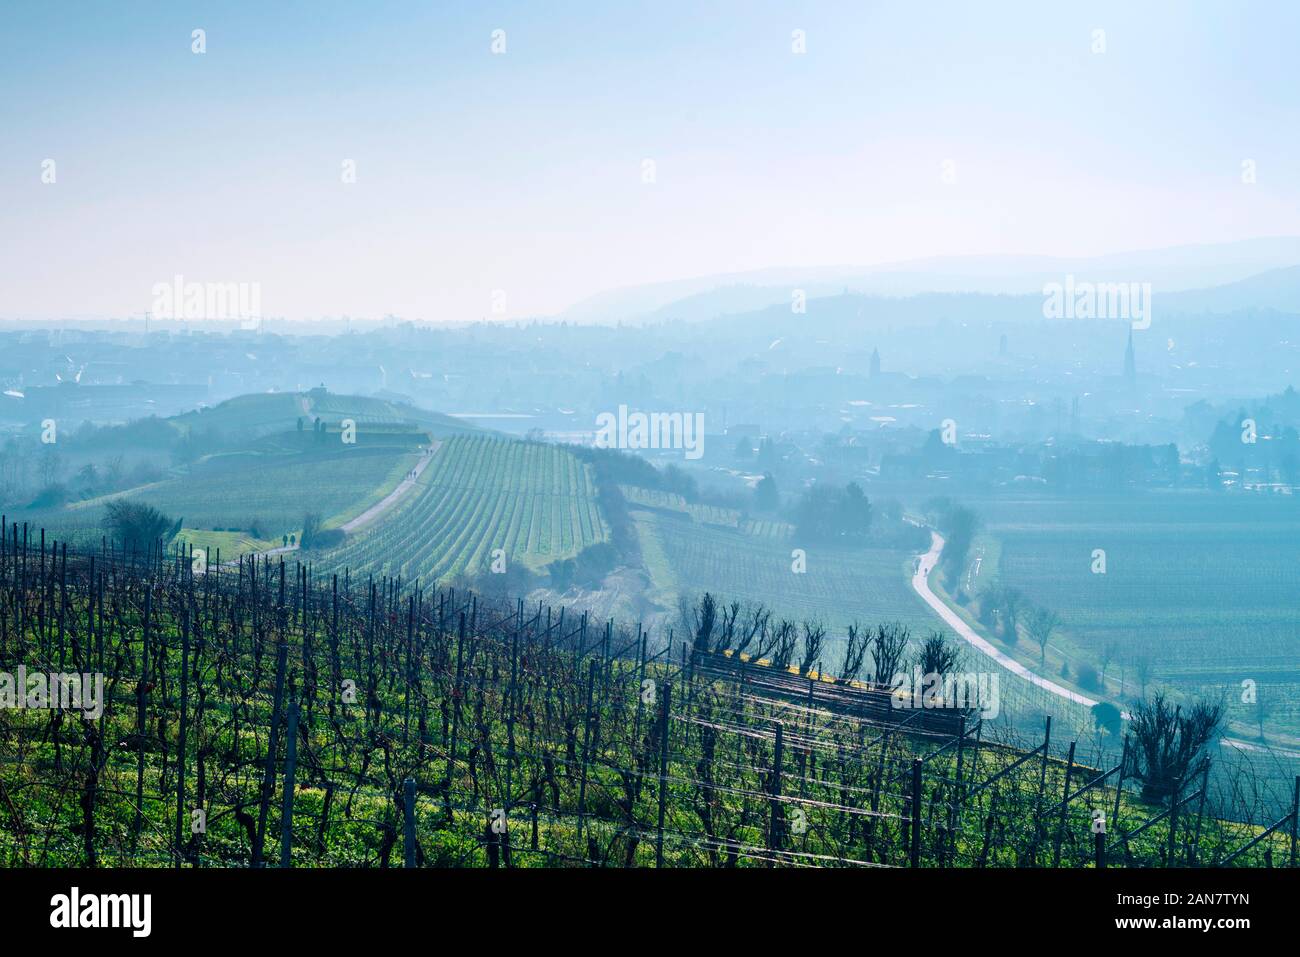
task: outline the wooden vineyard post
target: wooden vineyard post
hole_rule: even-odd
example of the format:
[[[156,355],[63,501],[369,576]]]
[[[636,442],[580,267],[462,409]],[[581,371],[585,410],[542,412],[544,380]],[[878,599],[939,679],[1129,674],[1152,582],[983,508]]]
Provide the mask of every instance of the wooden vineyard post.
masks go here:
[[[410,714],[411,708],[411,691],[415,678],[412,665],[412,659],[414,635],[415,599],[412,594],[408,599],[408,607],[406,645],[405,649],[406,657],[406,683],[404,697],[403,728],[402,737],[403,744],[407,744],[409,737]]]
[[[783,768],[783,724],[778,721],[775,725],[775,733],[772,778],[769,789],[770,799],[770,814],[768,844],[769,851],[777,852],[781,850],[782,842],[783,818],[780,799]],[[773,866],[774,860],[769,859],[769,866]]]
[[[672,688],[670,684],[665,684],[663,691],[660,720],[660,742],[658,796],[658,817],[656,843],[656,868],[663,867],[663,847],[666,801],[668,752],[669,720]]]
[[[452,688],[452,725],[450,745],[447,756],[446,785],[449,794],[453,775],[453,769],[456,758],[459,728],[462,706],[463,653],[466,631],[466,617],[463,610],[459,614],[455,675]]]
[[[921,824],[922,790],[922,762],[920,758],[914,758],[912,767],[911,784],[911,800],[910,849],[910,865],[914,868],[920,868],[921,838],[920,832]]]
[[[416,785],[415,780],[411,777],[407,777],[404,782],[404,869],[416,868],[416,821],[415,817]]]
[[[1176,844],[1179,806],[1184,782],[1180,777],[1175,783],[1170,805],[1169,822],[1167,837],[1166,866],[1173,867],[1176,856],[1175,850]]]
[[[277,664],[271,721],[268,738],[268,748],[260,798],[258,821],[251,866],[257,868],[263,866],[264,840],[270,802],[274,785],[275,762],[278,751],[278,736],[284,689],[285,672],[287,661],[287,644],[281,643],[278,648],[277,657]]]
[[[948,827],[951,838],[951,853],[953,862],[957,860],[958,850],[958,828],[964,791],[963,780],[963,764],[966,729],[966,717],[963,713],[959,718],[956,761],[956,778],[955,785],[948,822]],[[940,861],[941,867],[946,861],[946,855]]]
[[[1298,841],[1300,841],[1300,776],[1296,776],[1294,784],[1293,801],[1291,816],[1289,866],[1294,869],[1297,865],[1297,857]]]
[[[66,582],[67,560],[67,545],[64,541],[61,545],[60,583],[60,605],[58,623],[58,656],[61,669],[66,669],[65,650],[65,619],[68,604]]]
[[[299,703],[295,699],[289,707],[282,806],[280,868],[292,867],[292,818],[295,795],[295,781],[298,725],[299,719]]]
[[[1037,866],[1038,842],[1043,830],[1041,821],[1043,796],[1045,789],[1047,768],[1050,760],[1050,747],[1052,718],[1048,714],[1045,724],[1045,733],[1039,783],[1034,812],[1034,833],[1030,848],[1030,856],[1031,866]]]
[[[647,645],[647,635],[643,632],[640,624],[638,624],[638,665],[635,694],[636,701],[633,736],[632,741],[640,741],[640,727],[643,710],[643,704],[641,694],[645,676],[645,672]]]
[[[1196,866],[1196,856],[1198,852],[1205,804],[1208,791],[1208,785],[1209,765],[1207,764],[1202,773],[1202,781],[1198,805],[1196,822],[1192,836],[1188,843],[1187,858],[1187,866],[1192,867]]]
[[[1056,832],[1054,836],[1053,857],[1052,866],[1055,868],[1060,866],[1061,846],[1068,814],[1068,809],[1070,790],[1076,747],[1076,742],[1071,742],[1068,753],[1061,806]]]
[[[181,868],[182,856],[181,848],[185,807],[185,770],[187,723],[187,707],[190,641],[189,636],[189,610],[187,605],[182,607],[182,642],[180,706],[178,741],[175,829],[176,868]]]
[[[137,690],[137,724],[138,748],[137,776],[135,802],[135,815],[133,829],[133,846],[138,840],[143,824],[143,792],[145,761],[145,745],[147,730],[147,711],[149,682],[150,632],[152,606],[151,601],[152,590],[146,580],[145,606],[143,624],[141,674]]]
[[[1127,754],[1128,756],[1129,742],[1127,733],[1123,741],[1123,745],[1115,792],[1115,798],[1112,817],[1110,824],[1118,834],[1120,827],[1120,817],[1121,799],[1126,768],[1128,763]]]
[[[580,851],[585,855],[585,851],[582,852],[585,820],[585,803],[588,773],[589,752],[591,733],[593,699],[595,678],[599,662],[594,656],[589,665],[586,712],[581,760],[577,833]]]
[[[1105,843],[1105,835],[1104,831],[1099,831],[1094,834],[1094,853],[1095,867],[1103,870],[1106,866]]]
[[[516,760],[515,717],[515,703],[518,692],[519,636],[522,620],[522,599],[519,606],[518,621],[511,636],[510,655],[510,673],[506,704],[507,748],[506,785],[504,806],[508,815],[513,805],[513,770]]]
[[[808,676],[808,687],[805,708],[805,714],[802,721],[802,735],[807,742],[812,740],[812,714],[815,682],[812,677]],[[812,753],[811,745],[798,749],[800,786],[799,793],[801,798],[806,796],[806,778],[809,758]],[[820,661],[817,667],[820,676]]]

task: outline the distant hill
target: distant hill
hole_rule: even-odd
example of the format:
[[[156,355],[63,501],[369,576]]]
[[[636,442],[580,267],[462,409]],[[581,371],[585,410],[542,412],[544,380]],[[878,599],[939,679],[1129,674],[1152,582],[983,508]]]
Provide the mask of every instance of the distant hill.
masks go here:
[[[154,506],[174,520],[183,520],[186,539],[206,541],[215,533],[230,533],[246,543],[272,542],[299,531],[306,511],[315,511],[329,528],[356,516],[394,489],[418,462],[429,441],[460,435],[492,435],[473,425],[402,402],[315,389],[304,393],[251,393],[174,417],[138,419],[126,425],[78,430],[62,444],[75,485],[62,486],[61,501],[7,508],[10,518],[48,529],[54,537],[94,543],[104,534],[106,507],[116,499],[132,499]],[[357,427],[352,442],[340,441],[343,421],[351,419]]]
[[[330,428],[336,428],[346,418],[372,430],[421,430],[437,438],[484,431],[467,422],[406,403],[373,397],[335,394],[322,389],[314,389],[303,393],[269,393],[244,395],[166,420],[181,432],[214,430],[235,435],[259,436],[296,430],[300,419],[309,430],[318,417]]]
[[[936,294],[1038,295],[1046,282],[1060,281],[1069,273],[1081,281],[1110,282],[1147,282],[1165,294],[1241,283],[1257,275],[1300,265],[1300,237],[1276,237],[1221,244],[1195,245],[1085,257],[1019,256],[941,257],[870,266],[786,267],[635,286],[608,291],[573,304],[559,318],[591,322],[687,320],[696,321],[790,303],[793,289],[803,289],[809,299],[849,293],[886,298]],[[1244,300],[1235,308],[1270,307],[1267,303]]]
[[[1167,293],[1156,300],[1162,310],[1172,314],[1227,313],[1248,309],[1270,309],[1285,313],[1300,314],[1300,265],[1271,270],[1236,282],[1211,288]]]

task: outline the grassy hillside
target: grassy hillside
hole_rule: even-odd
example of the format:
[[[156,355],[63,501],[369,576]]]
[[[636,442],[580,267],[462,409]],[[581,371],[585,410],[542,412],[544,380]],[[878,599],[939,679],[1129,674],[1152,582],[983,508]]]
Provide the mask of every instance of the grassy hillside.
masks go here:
[[[77,430],[41,452],[55,457],[64,470],[54,487],[60,490],[55,503],[44,503],[34,488],[2,509],[12,521],[24,522],[61,540],[97,543],[104,532],[105,505],[120,498],[142,501],[183,522],[186,542],[219,542],[215,534],[233,534],[225,544],[238,550],[279,543],[284,536],[297,533],[307,510],[320,514],[327,527],[339,525],[384,498],[418,460],[419,449],[428,446],[431,436],[487,434],[446,416],[377,398],[342,395],[314,390],[299,394],[269,393],[239,396],[218,405],[166,419],[149,418],[118,426]],[[348,419],[355,428],[344,435],[343,426]]]
[[[375,431],[420,429],[437,437],[482,432],[478,428],[460,420],[406,404],[372,397],[334,394],[323,390],[312,390],[305,393],[273,393],[244,395],[167,420],[179,431],[200,434],[208,431],[255,436],[295,430],[301,417],[309,430],[317,418],[335,430],[344,419],[352,419],[361,431]]]
[[[104,528],[105,505],[113,499],[124,498],[150,504],[193,531],[236,531],[277,543],[281,536],[299,531],[305,511],[316,511],[334,525],[358,514],[393,488],[418,459],[422,436],[414,433],[371,441],[361,434],[356,445],[343,445],[335,440],[319,447],[309,444],[310,434],[292,433],[259,442],[252,448],[209,456],[165,480],[72,504],[63,509],[31,514],[16,511],[10,518],[44,526],[53,537],[97,541]]]

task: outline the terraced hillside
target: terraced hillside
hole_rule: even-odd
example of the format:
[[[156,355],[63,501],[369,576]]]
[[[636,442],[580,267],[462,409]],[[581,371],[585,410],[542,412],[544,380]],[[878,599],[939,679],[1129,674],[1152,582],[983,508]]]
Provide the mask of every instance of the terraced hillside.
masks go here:
[[[573,556],[588,546],[607,540],[608,530],[600,514],[591,469],[561,447],[488,437],[456,436],[443,443],[417,481],[418,489],[375,526],[362,532],[322,558],[323,567],[349,567],[355,572],[380,572],[425,581],[444,580],[459,574],[479,575],[489,572],[494,550],[504,550],[507,564],[518,562],[534,570],[556,560]]]

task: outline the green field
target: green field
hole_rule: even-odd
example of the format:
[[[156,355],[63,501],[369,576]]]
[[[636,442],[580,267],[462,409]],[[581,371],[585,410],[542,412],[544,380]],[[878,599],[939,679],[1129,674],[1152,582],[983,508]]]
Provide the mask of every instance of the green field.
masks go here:
[[[445,441],[419,479],[416,488],[373,528],[362,531],[322,559],[331,567],[349,567],[355,572],[380,571],[430,581],[488,572],[493,550],[504,549],[508,563],[519,562],[534,570],[606,539],[608,532],[599,512],[590,468],[560,447],[485,437],[457,436]]]
[[[1024,497],[972,502],[994,547],[985,549],[976,590],[993,580],[1018,588],[1033,602],[1057,612],[1063,622],[1057,652],[1096,665],[1104,647],[1116,649],[1107,684],[1123,677],[1127,695],[1136,693],[1135,662],[1149,658],[1154,680],[1190,694],[1224,695],[1237,735],[1258,734],[1258,710],[1242,701],[1243,681],[1253,681],[1266,710],[1266,727],[1292,734],[1300,732],[1300,505],[1288,497],[1233,496],[1204,493],[1167,493],[1134,498],[1099,498],[1083,501]],[[1093,550],[1106,551],[1106,574],[1092,573]],[[1035,646],[1026,660],[1038,661]]]

